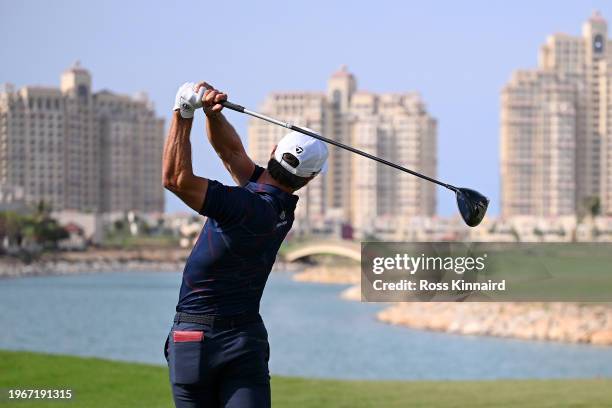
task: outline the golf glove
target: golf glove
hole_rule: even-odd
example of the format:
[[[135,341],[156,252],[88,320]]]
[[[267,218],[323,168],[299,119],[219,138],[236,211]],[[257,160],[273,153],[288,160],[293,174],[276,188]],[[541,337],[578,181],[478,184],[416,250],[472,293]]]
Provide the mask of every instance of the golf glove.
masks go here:
[[[194,92],[195,83],[187,82],[180,86],[175,97],[174,110],[179,110],[182,118],[193,118],[195,110],[202,107],[202,98],[205,91],[204,87],[200,88],[198,93]]]

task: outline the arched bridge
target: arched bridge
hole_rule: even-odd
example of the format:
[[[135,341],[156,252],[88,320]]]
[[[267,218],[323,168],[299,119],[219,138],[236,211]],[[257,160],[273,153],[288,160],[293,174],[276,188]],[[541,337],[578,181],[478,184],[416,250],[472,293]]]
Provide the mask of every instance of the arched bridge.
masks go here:
[[[338,241],[314,240],[290,244],[285,251],[282,251],[283,260],[287,262],[293,262],[299,259],[314,255],[334,255],[349,258],[358,262],[361,262],[361,248],[360,243],[356,243],[351,241]]]

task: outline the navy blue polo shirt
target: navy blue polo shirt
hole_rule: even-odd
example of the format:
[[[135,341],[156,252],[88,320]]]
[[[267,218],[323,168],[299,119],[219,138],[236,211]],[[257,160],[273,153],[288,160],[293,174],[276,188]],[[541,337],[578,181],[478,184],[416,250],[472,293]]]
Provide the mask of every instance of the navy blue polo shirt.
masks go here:
[[[292,226],[298,197],[270,185],[255,183],[264,170],[257,166],[247,185],[243,187],[230,187],[213,180],[209,181],[206,197],[200,213],[208,218],[185,265],[179,299],[176,310],[180,312],[226,316],[258,312],[261,298],[268,277],[281,244]]]

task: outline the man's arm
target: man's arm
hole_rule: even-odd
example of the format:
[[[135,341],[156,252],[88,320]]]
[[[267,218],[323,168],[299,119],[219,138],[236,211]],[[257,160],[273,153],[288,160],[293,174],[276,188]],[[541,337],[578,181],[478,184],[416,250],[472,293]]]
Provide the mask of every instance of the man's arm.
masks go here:
[[[199,212],[202,208],[206,195],[208,187],[208,180],[204,178],[198,177],[193,174],[190,139],[190,135],[193,119],[191,118],[183,118],[178,111],[174,111],[168,137],[164,146],[163,159],[163,184],[165,188],[171,191],[190,207]]]
[[[238,185],[243,186],[248,182],[255,168],[253,161],[248,157],[241,140],[234,128],[220,111],[224,108],[219,102],[227,100],[227,95],[216,90],[206,82],[202,82],[196,86],[196,93],[202,85],[207,89],[203,98],[203,104],[207,119],[206,124],[208,139],[234,180]]]
[[[255,168],[253,161],[249,158],[239,137],[233,126],[227,120],[221,112],[214,115],[207,115],[207,130],[209,141],[221,159],[224,165],[238,185],[243,186],[248,182]]]

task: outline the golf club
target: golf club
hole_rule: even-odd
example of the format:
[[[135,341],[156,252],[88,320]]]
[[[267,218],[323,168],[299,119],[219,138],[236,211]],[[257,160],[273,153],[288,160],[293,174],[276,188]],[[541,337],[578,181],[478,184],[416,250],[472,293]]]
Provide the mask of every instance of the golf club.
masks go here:
[[[334,140],[330,139],[298,126],[275,119],[257,112],[251,111],[241,106],[228,101],[224,101],[220,104],[229,109],[255,117],[263,120],[309,136],[330,144],[360,155],[399,170],[442,186],[450,190],[455,192],[458,208],[461,216],[467,225],[471,227],[475,227],[481,222],[485,215],[489,202],[488,198],[476,191],[468,188],[461,188],[445,183],[399,165]]]

